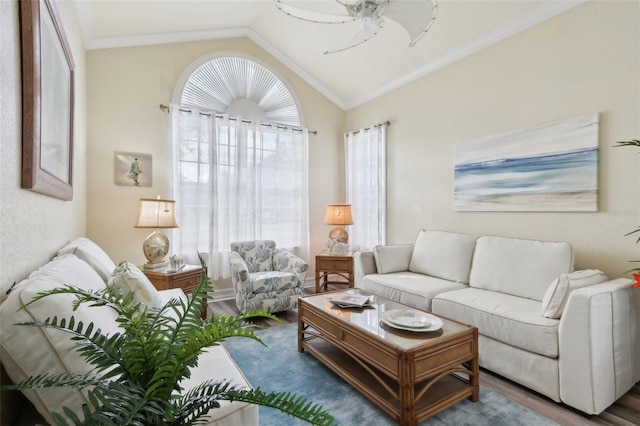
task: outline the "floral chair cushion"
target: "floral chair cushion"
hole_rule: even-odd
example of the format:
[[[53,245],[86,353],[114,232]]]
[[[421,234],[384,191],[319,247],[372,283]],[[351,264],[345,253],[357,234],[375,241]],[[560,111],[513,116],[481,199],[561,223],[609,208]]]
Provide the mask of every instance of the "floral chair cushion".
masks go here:
[[[273,254],[276,244],[274,240],[259,240],[255,241],[249,241],[233,242],[230,244],[231,250],[239,253],[247,265],[250,273],[270,271],[274,270],[273,259]]]
[[[268,271],[266,272],[259,272],[250,274],[250,280],[252,283],[252,287],[253,293],[276,292],[281,292],[281,291],[296,287],[297,281],[295,274],[289,272],[275,271]]]

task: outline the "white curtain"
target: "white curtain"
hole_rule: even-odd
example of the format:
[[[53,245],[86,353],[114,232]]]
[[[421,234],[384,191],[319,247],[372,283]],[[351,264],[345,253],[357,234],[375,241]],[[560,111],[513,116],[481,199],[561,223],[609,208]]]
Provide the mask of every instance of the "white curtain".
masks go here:
[[[379,124],[345,134],[345,154],[347,202],[351,204],[354,225],[349,228],[349,245],[354,249],[365,251],[370,250],[376,245],[386,244],[386,124]]]
[[[274,239],[278,247],[289,250],[308,261],[309,255],[308,190],[308,131],[225,117],[220,118],[195,111],[187,113],[172,105],[171,109],[174,155],[174,193],[179,228],[174,231],[174,248],[186,261],[193,262],[197,252],[205,254],[212,279],[229,278],[228,254],[230,241]]]

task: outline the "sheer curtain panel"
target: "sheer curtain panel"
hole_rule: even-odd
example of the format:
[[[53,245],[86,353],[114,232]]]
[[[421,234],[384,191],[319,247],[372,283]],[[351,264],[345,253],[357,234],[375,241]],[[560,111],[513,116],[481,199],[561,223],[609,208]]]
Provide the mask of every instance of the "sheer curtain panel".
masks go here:
[[[174,106],[171,108],[174,152],[174,195],[176,200],[179,228],[175,232],[174,240],[175,248],[186,260],[198,252],[206,253],[210,276],[214,279],[229,278],[228,254],[230,242],[261,239],[274,239],[280,248],[290,250],[307,261],[309,253],[308,196],[308,130],[298,130],[272,124],[243,120],[192,111],[190,115]]]
[[[386,244],[386,124],[380,124],[345,134],[345,153],[347,202],[351,205],[354,224],[349,231],[350,235],[349,243],[352,248],[362,250],[370,250],[376,245]]]

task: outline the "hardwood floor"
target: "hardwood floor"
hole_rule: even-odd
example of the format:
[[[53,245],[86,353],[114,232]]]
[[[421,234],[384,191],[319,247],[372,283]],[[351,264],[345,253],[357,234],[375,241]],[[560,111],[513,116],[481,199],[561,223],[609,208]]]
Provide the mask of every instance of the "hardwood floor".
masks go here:
[[[640,424],[640,382],[622,397],[598,416],[589,416],[571,408],[553,401],[520,385],[495,374],[487,370],[481,369],[480,384],[532,410],[561,425],[571,426],[588,425],[636,426]],[[238,315],[234,300],[216,300],[209,302],[209,311],[220,314]],[[297,310],[291,310],[277,314],[280,321],[266,320],[257,322],[268,327],[274,327],[297,322]],[[314,289],[309,287],[305,289],[305,294],[312,294]]]

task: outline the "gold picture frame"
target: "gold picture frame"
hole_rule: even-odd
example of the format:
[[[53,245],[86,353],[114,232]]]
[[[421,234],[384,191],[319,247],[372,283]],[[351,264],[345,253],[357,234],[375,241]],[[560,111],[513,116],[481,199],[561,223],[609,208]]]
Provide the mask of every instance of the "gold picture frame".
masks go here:
[[[52,0],[20,0],[22,59],[23,110],[22,137],[22,188],[64,200],[72,200],[74,97],[74,88],[75,66],[59,14]]]

